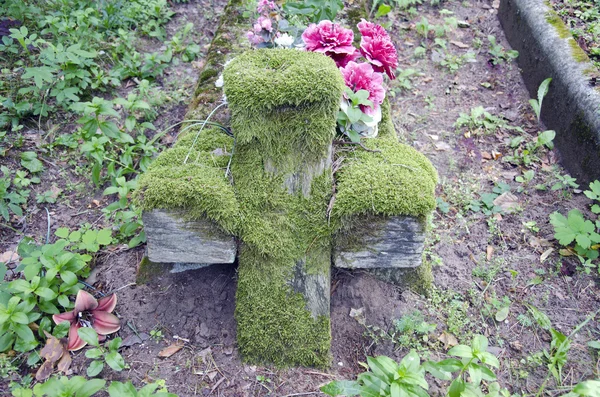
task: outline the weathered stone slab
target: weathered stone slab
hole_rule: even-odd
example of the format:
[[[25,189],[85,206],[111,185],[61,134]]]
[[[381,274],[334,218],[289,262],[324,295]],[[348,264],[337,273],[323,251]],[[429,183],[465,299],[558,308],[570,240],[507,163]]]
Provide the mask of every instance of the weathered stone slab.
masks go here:
[[[425,225],[423,220],[415,217],[396,216],[388,218],[376,217],[365,218],[340,235],[336,236],[333,259],[335,267],[355,269],[379,269],[412,268],[421,266],[425,235]]]
[[[208,220],[188,221],[184,219],[181,212],[169,210],[155,210],[143,213],[143,221],[148,244],[148,257],[152,262],[185,264],[189,269],[198,268],[189,264],[217,264],[234,263],[237,252],[237,247],[235,238],[222,232],[218,227]]]

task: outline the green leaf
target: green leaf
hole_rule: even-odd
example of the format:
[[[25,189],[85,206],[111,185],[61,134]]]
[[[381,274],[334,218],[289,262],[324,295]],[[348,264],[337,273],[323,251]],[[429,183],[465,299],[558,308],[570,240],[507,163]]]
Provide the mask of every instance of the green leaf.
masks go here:
[[[101,372],[104,367],[104,363],[99,360],[95,360],[90,363],[90,364],[86,372],[88,377],[93,377],[97,375]],[[86,351],[86,357],[88,356]]]
[[[21,165],[32,173],[42,172],[44,168],[42,163],[37,157],[37,153],[30,151],[25,152],[21,153]]]
[[[331,396],[337,396],[341,395],[349,397],[358,396],[361,392],[361,386],[355,381],[344,380],[342,381],[333,381],[319,389],[324,393]]]
[[[98,244],[103,245],[109,245],[112,241],[112,230],[107,228],[108,229],[102,229],[98,231],[97,238],[96,240]]]
[[[506,306],[497,311],[496,315],[495,316],[496,321],[501,322],[507,319],[507,318],[509,314],[510,307],[508,306]]]
[[[78,279],[74,272],[69,271],[62,271],[60,274],[61,279],[69,286],[72,286],[78,283]]]
[[[573,391],[581,396],[586,397],[600,397],[600,380],[588,380],[590,381],[585,381],[576,385]]]
[[[81,339],[90,345],[95,346],[99,346],[98,337],[96,331],[92,328],[87,327],[83,327],[78,329],[78,334]]]
[[[448,351],[448,355],[452,355],[465,358],[471,358],[473,357],[473,353],[471,347],[464,345],[457,345],[453,347]]]
[[[110,397],[137,397],[137,391],[130,380],[126,383],[117,382],[112,382],[108,389],[108,394],[109,392]]]
[[[599,349],[600,351],[600,341],[591,341],[587,343],[588,346],[595,349]]]
[[[101,379],[92,379],[86,381],[77,391],[75,395],[77,397],[89,397],[96,393],[104,388],[106,381]]]
[[[27,325],[30,323],[29,318],[26,313],[20,312],[15,312],[10,316],[10,320],[15,323]]]
[[[65,227],[61,227],[63,228],[58,228],[55,232],[55,234],[57,237],[67,239],[69,235],[69,229]]]
[[[12,328],[22,341],[27,342],[31,342],[35,341],[35,337],[32,331],[27,325],[21,324],[13,324]]]
[[[96,359],[102,357],[103,353],[103,351],[99,348],[93,348],[86,351],[85,354],[86,357],[92,359]]]
[[[107,354],[105,358],[106,362],[112,369],[116,371],[120,371],[124,369],[125,367],[125,362],[122,356],[116,351],[112,351]]]
[[[5,352],[11,348],[15,340],[15,335],[12,333],[7,332],[0,336],[0,352]]]
[[[465,390],[465,383],[463,379],[461,378],[456,378],[451,384],[448,390],[448,396],[451,397],[461,397],[461,393]]]
[[[33,292],[37,295],[47,300],[47,301],[51,301],[55,299],[57,296],[56,292],[48,288],[44,287],[39,287]]]

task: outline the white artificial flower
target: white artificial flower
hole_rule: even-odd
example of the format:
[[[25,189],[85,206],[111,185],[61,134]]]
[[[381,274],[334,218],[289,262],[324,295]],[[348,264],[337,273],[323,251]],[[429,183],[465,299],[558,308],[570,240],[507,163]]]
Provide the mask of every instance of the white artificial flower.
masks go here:
[[[275,38],[275,42],[278,46],[288,48],[292,46],[294,42],[294,38],[286,33],[284,33],[279,37]]]
[[[215,81],[215,85],[218,89],[219,88],[223,87],[224,83],[223,75],[221,74],[217,80]]]

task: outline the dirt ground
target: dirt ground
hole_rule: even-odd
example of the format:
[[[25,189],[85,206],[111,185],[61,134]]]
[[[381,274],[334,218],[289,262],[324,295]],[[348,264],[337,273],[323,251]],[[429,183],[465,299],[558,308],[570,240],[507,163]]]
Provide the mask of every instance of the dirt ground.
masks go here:
[[[103,292],[117,291],[122,328],[118,334],[126,341],[122,353],[130,368],[120,373],[105,369],[101,376],[108,380],[130,379],[137,385],[163,378],[169,390],[182,396],[286,396],[319,395],[318,388],[332,380],[354,378],[368,355],[384,354],[399,359],[409,351],[380,332],[393,330],[396,319],[418,310],[427,322],[437,326],[429,335],[412,337],[410,345],[426,356],[442,358],[448,349],[446,335],[453,335],[460,343],[468,343],[474,333],[484,333],[490,340],[490,349],[503,363],[497,373],[501,384],[515,393],[536,393],[547,374],[547,366],[540,356],[542,349],[549,349],[549,335],[524,321],[529,303],[546,313],[555,328],[567,335],[590,314],[599,309],[600,295],[596,277],[579,271],[574,257],[559,257],[557,248],[542,263],[539,256],[548,249],[545,242],[554,238],[548,215],[557,210],[565,215],[571,207],[586,211],[589,200],[579,193],[533,189],[533,184],[553,181],[552,165],[560,159],[558,151],[545,152],[540,162],[531,166],[536,176],[524,192],[516,193],[520,184],[514,180],[524,170],[501,160],[509,151],[507,142],[519,132],[502,129],[492,134],[466,134],[453,126],[460,114],[478,106],[516,126],[521,126],[532,140],[540,132],[516,63],[511,60],[495,66],[489,56],[487,35],[495,35],[499,43],[509,50],[491,0],[473,0],[465,2],[449,1],[438,7],[418,6],[418,15],[394,13],[378,22],[390,21],[391,33],[399,51],[400,69],[416,69],[410,80],[411,88],[400,90],[398,80],[391,85],[393,118],[401,141],[416,147],[430,158],[440,173],[439,197],[448,205],[447,213],[436,211],[426,249],[426,259],[433,264],[435,288],[427,298],[385,283],[360,272],[334,271],[331,296],[332,366],[328,371],[306,368],[282,369],[244,365],[237,352],[234,315],[236,265],[218,265],[184,273],[162,274],[145,285],[135,285],[136,270],[144,255],[144,246],[131,250],[119,246],[99,256],[89,282]],[[585,344],[600,337],[600,324],[592,321],[575,337],[563,373],[566,387],[599,375],[598,354]],[[65,192],[70,201],[50,207],[51,230],[63,226],[75,226],[86,221],[102,224],[102,215],[92,200],[102,200],[101,191],[79,191]],[[204,52],[216,27],[225,0],[209,3],[172,4],[177,14],[171,23],[174,29],[189,20],[195,23]],[[522,211],[493,216],[465,209],[466,203],[491,190],[499,181],[510,185]],[[446,16],[439,11],[449,9],[459,21],[468,21],[468,27],[455,28],[446,34],[447,50],[439,52],[432,35],[427,40],[429,48],[424,58],[414,58],[414,50],[424,39],[418,35],[416,26],[424,16],[429,24],[442,25]],[[171,69],[163,84],[177,84],[190,94],[200,65],[179,64]],[[444,52],[457,56],[475,51],[475,62],[466,62],[454,73],[438,64]],[[46,236],[47,215],[41,206],[27,223],[27,235]],[[509,316],[501,322],[486,314],[494,299],[510,299]],[[183,118],[185,107],[181,105],[161,110],[157,125],[167,126]],[[84,178],[69,174],[69,164],[45,162],[58,184],[65,170],[75,186],[84,184]],[[184,348],[169,358],[158,358],[159,352],[176,341],[175,336],[185,343]],[[82,351],[74,358],[73,373],[85,373],[87,362]],[[15,234],[2,230],[1,243],[9,248],[18,242]],[[366,327],[350,316],[351,309],[363,308]],[[548,388],[557,396],[562,390],[550,379]],[[540,231],[530,231],[523,223],[535,221]],[[434,382],[430,393],[435,396],[440,385]]]

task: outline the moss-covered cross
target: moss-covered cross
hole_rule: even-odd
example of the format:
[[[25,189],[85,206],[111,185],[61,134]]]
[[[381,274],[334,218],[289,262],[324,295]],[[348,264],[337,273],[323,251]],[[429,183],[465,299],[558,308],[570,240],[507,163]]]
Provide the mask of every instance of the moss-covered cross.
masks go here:
[[[334,235],[366,215],[388,216],[405,215],[424,219],[435,206],[434,193],[437,177],[435,169],[425,157],[411,148],[398,143],[389,115],[389,106],[385,103],[378,138],[366,140],[363,144],[374,151],[357,150],[344,152],[343,166],[336,172],[334,184],[332,143],[336,132],[336,118],[344,86],[342,76],[331,59],[318,53],[272,49],[247,52],[231,61],[224,70],[224,88],[231,115],[232,138],[215,129],[193,130],[180,137],[174,147],[162,153],[142,177],[136,198],[144,210],[163,209],[184,209],[188,219],[208,219],[239,240],[239,261],[236,312],[238,345],[242,356],[249,362],[325,367],[330,363],[329,278]],[[232,153],[230,176],[225,173],[231,156],[215,156],[215,149]]]

